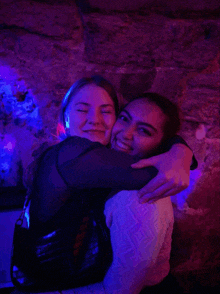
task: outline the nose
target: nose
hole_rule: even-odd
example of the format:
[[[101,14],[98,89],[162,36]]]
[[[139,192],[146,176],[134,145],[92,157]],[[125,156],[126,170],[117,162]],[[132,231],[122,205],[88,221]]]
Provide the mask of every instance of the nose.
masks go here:
[[[126,127],[125,129],[123,129],[122,133],[123,139],[128,140],[132,140],[133,138],[134,130],[132,126],[130,126]]]
[[[97,110],[92,110],[94,111],[90,111],[88,115],[88,123],[94,125],[98,125],[102,123],[102,117],[99,111]]]

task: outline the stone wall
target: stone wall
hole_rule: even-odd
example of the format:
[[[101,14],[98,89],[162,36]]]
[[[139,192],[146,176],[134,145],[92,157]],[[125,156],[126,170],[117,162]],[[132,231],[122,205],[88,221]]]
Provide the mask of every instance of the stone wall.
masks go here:
[[[156,8],[148,5],[142,9],[126,11],[120,8],[117,12],[96,6],[98,1],[90,1],[93,8],[81,5],[81,11],[73,1],[48,1],[2,0],[0,4],[0,95],[1,99],[0,122],[1,145],[6,153],[0,155],[13,158],[15,148],[17,162],[21,162],[24,169],[33,160],[36,149],[46,142],[52,144],[56,139],[56,128],[60,103],[69,86],[79,78],[97,73],[102,75],[111,81],[122,95],[128,100],[134,95],[144,91],[151,90],[165,95],[180,106],[184,115],[183,127],[181,134],[192,148],[199,163],[199,168],[191,173],[191,183],[188,189],[173,198],[175,217],[175,222],[171,260],[171,271],[178,279],[187,292],[197,283],[203,286],[214,286],[220,282],[220,204],[219,193],[220,189],[219,140],[220,131],[219,124],[219,100],[220,20],[216,13],[219,8],[217,2],[213,2],[213,10],[206,14],[197,10],[187,13],[187,9],[160,6]],[[11,172],[4,163],[1,167],[1,175]],[[11,184],[16,179],[11,173]]]

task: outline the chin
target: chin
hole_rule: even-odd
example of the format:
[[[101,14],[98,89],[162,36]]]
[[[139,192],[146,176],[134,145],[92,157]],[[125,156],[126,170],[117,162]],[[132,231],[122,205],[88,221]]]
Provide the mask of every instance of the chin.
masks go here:
[[[105,146],[110,146],[111,142],[110,144],[110,139],[106,139],[106,138],[101,142],[100,143]]]
[[[108,141],[106,139],[102,139],[98,138],[99,139],[89,139],[93,142],[97,142],[105,146],[108,145]]]

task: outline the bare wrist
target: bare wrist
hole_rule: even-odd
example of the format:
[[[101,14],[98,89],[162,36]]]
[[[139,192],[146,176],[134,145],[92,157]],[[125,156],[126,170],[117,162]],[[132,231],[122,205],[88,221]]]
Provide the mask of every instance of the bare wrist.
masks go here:
[[[179,156],[188,156],[186,157],[191,159],[189,160],[192,160],[193,154],[192,150],[190,148],[183,144],[179,143],[173,145],[170,151]]]

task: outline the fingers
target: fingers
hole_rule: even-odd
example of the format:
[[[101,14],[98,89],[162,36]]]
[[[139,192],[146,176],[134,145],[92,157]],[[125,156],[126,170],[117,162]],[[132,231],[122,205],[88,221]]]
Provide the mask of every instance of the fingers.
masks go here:
[[[139,203],[142,204],[146,204],[144,203],[151,204],[152,204],[159,200],[160,199],[168,197],[164,195],[162,195],[162,196],[154,198],[149,199],[151,200],[142,199],[144,198],[139,199]]]
[[[136,168],[138,169],[143,168],[148,166],[152,166],[154,164],[152,159],[141,159],[141,160],[131,165],[132,168]]]
[[[164,198],[164,195],[167,194],[166,198],[168,195],[169,197],[169,192],[173,187],[172,183],[168,182],[169,183],[166,183],[157,189],[153,192],[152,193],[144,194],[139,200],[140,203],[146,203],[146,202],[159,200],[159,199]]]
[[[188,186],[187,184],[173,187],[174,186],[170,183],[166,183],[156,190],[154,192],[145,194],[140,197],[139,199],[139,203],[144,204],[142,203],[146,203],[150,204],[153,203],[158,200],[164,198],[175,195],[181,192],[187,188]]]
[[[183,189],[177,188],[175,188],[168,191],[168,192],[163,195],[163,199],[164,198],[168,196],[173,196],[181,192]]]
[[[137,197],[142,197],[143,195],[147,195],[148,193],[148,195],[153,192],[154,192],[167,182],[167,180],[165,178],[161,177],[159,175],[157,176],[141,189],[139,190],[137,195],[139,196]]]
[[[161,195],[165,193],[165,188],[170,187],[170,190],[173,189],[177,192],[174,194],[176,194],[186,189],[189,185],[189,178],[187,177],[168,177],[160,176],[160,174],[159,174],[145,186],[141,189],[139,190],[138,195],[140,197],[141,197],[145,194],[156,193],[161,194]],[[164,191],[161,187],[162,185],[166,185],[168,186],[164,186]]]

